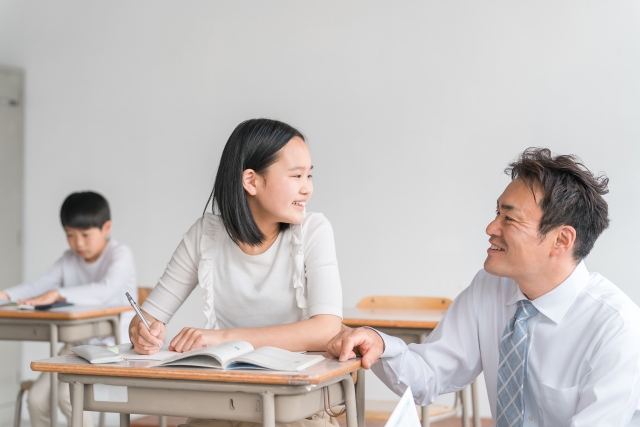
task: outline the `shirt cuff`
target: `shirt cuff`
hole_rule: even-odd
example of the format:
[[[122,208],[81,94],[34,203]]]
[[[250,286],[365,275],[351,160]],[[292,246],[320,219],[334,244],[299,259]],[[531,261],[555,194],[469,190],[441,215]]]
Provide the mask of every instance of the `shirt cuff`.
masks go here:
[[[371,327],[365,326],[364,328],[370,329],[374,331],[379,334],[382,339],[384,343],[384,353],[379,357],[384,358],[392,358],[397,356],[401,354],[404,345],[406,345],[402,339],[385,334],[376,329]]]

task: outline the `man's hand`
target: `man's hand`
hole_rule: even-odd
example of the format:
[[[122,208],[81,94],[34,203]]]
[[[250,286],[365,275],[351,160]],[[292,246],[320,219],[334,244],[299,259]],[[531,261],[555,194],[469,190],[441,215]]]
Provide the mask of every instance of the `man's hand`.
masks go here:
[[[379,334],[373,330],[366,328],[359,328],[355,329],[347,329],[342,331],[328,342],[327,347],[327,351],[333,356],[339,358],[339,361],[343,362],[356,357],[356,352],[362,356],[362,365],[365,369],[369,369],[380,357],[384,351],[384,342]]]
[[[9,300],[10,298],[6,292],[2,291],[0,291],[0,300]]]
[[[182,329],[182,331],[172,339],[168,349],[179,352],[185,352],[192,349],[205,347],[220,344],[230,340],[225,338],[225,330],[204,329],[187,327]]]
[[[152,316],[141,310],[150,325],[151,330],[149,331],[143,322],[139,318],[138,316],[134,316],[129,327],[129,332],[130,340],[133,345],[136,352],[140,354],[154,354],[159,350],[166,336],[166,331],[164,323],[160,322]]]
[[[58,301],[65,301],[65,299],[61,297],[57,290],[48,291],[41,295],[33,298],[23,300],[19,300],[17,304],[38,305],[44,305],[51,304]]]

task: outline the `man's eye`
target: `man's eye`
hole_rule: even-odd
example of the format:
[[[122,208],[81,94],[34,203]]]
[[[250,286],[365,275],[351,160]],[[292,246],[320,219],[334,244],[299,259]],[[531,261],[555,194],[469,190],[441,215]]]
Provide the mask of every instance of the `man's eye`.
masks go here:
[[[505,220],[509,221],[514,220],[508,216],[505,216]]]

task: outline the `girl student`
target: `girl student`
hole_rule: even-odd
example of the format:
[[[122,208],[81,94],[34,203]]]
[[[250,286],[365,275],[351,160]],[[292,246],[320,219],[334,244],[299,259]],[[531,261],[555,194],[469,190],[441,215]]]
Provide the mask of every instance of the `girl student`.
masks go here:
[[[266,119],[252,119],[239,124],[229,138],[223,151],[211,196],[213,213],[205,213],[185,234],[158,283],[140,308],[150,324],[149,332],[136,315],[129,326],[130,338],[138,354],[154,354],[166,338],[166,324],[197,285],[203,288],[205,328],[186,327],[171,340],[168,348],[180,352],[234,340],[248,341],[256,348],[268,345],[294,351],[324,351],[329,340],[341,330],[342,296],[332,226],[322,214],[305,212],[305,206],[313,192],[311,157],[303,135],[296,129],[282,122]],[[323,414],[295,423],[307,427],[338,423]],[[222,425],[225,421],[190,419],[187,425]]]

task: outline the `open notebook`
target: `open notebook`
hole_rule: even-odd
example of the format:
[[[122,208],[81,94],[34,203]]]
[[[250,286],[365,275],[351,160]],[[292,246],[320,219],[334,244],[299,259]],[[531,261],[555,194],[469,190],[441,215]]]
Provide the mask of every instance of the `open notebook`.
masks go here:
[[[307,355],[272,347],[263,347],[255,350],[250,343],[243,341],[233,341],[214,346],[196,349],[183,353],[170,351],[165,347],[155,354],[151,355],[141,355],[131,348],[130,343],[108,348],[92,345],[84,345],[71,348],[72,352],[92,363],[110,363],[135,360],[146,360],[155,362],[149,367],[162,366],[182,366],[232,370],[249,369],[261,369],[283,371],[301,371],[324,360],[323,355]]]
[[[243,341],[232,341],[218,345],[196,349],[184,353],[180,353],[157,362],[152,366],[181,366],[211,368],[228,370],[249,369],[265,369],[281,371],[301,371],[324,360],[324,355],[307,355],[289,351],[274,347],[262,347],[255,350],[250,343]]]

